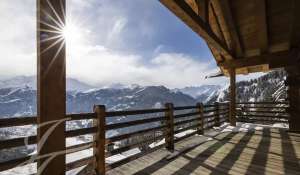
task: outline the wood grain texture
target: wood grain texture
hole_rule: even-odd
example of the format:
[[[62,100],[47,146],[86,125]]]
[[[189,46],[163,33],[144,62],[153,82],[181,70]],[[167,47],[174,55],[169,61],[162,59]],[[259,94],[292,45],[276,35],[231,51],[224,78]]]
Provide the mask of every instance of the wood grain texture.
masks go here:
[[[249,129],[248,132],[233,132],[217,133],[210,136],[194,136],[182,140],[175,145],[175,153],[171,153],[165,149],[161,149],[139,158],[107,172],[108,175],[121,175],[142,174],[146,175],[150,174],[163,175],[180,175],[191,174],[195,175],[218,174],[232,174],[236,175],[243,174],[287,174],[294,175],[299,174],[300,170],[299,159],[300,161],[300,134],[289,133],[285,130],[265,128],[262,130],[253,130]],[[207,138],[212,138],[208,142]]]
[[[61,122],[60,120],[64,120],[66,113],[66,49],[64,39],[63,37],[57,37],[62,33],[59,33],[65,24],[65,18],[66,4],[65,0],[38,0],[37,3],[37,80],[37,120],[38,126],[37,137],[38,139],[37,150],[39,150],[38,155],[53,154],[57,152],[63,152],[66,146],[65,139],[65,122]],[[65,173],[65,154],[60,154],[47,163],[46,160],[38,160],[38,174],[49,175],[60,175]],[[56,128],[47,136],[47,132],[52,127]],[[46,161],[47,165],[45,168],[41,168]],[[45,142],[41,141],[45,138]],[[45,125],[48,122],[52,123]]]

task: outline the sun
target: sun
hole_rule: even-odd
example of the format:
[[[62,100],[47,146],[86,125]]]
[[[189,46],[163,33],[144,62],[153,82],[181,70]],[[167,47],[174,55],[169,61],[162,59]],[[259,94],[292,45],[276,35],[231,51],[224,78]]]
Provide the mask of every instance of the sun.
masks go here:
[[[75,49],[74,47],[80,43],[82,39],[82,32],[79,27],[79,26],[74,23],[70,21],[67,21],[67,23],[63,28],[62,32],[62,36],[64,37],[66,44],[67,49]]]

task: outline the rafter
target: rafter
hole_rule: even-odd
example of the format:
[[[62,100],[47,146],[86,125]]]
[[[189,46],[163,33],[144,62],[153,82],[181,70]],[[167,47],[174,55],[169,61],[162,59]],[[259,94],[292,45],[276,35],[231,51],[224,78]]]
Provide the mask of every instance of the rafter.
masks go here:
[[[222,30],[220,22],[218,17],[215,11],[214,7],[210,2],[209,7],[210,11],[211,10],[212,15],[211,22],[213,22],[209,25],[211,26],[213,31],[217,34],[218,38],[219,38],[225,43],[226,43],[225,36],[224,37],[224,32]],[[230,49],[227,44],[226,47],[228,47]],[[213,27],[214,26],[216,27]]]
[[[219,52],[224,56],[231,59],[234,57],[232,55],[226,46],[213,32],[210,26],[196,13],[195,12],[185,1],[181,0],[160,0],[160,2],[164,5],[177,16],[181,19],[192,29],[199,35],[204,38],[209,45],[211,45]]]
[[[203,20],[207,23],[208,23],[208,0],[196,0],[198,7],[198,14],[202,19]]]
[[[260,50],[261,53],[265,53],[268,52],[268,30],[267,25],[266,0],[256,0],[255,3],[255,11],[257,26],[257,37],[258,43]]]
[[[290,43],[291,48],[295,48],[296,47],[300,48],[300,34],[299,29],[300,31],[300,25],[299,21],[300,17],[300,1],[298,0],[293,0],[292,3],[292,16],[291,25]]]
[[[232,41],[230,45],[229,44],[229,49],[231,49],[235,53],[237,57],[239,57],[243,56],[243,47],[242,47],[238,32],[233,18],[228,0],[214,0],[210,1],[212,2],[216,10],[219,10],[217,11],[222,14],[219,16],[221,17],[222,29],[226,34],[227,32],[230,38],[226,38],[228,41],[228,39]]]
[[[276,68],[285,67],[290,65],[297,64],[298,60],[297,59],[298,52],[294,51],[283,51],[285,52],[280,52],[267,54],[256,56],[226,61],[218,64],[220,66],[226,69],[235,68],[239,68],[255,66],[260,65],[268,64],[270,69],[272,68]]]

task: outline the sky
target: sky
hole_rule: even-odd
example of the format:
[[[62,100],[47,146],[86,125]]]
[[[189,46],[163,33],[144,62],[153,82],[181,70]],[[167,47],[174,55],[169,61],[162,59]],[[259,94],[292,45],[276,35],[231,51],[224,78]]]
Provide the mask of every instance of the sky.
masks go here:
[[[134,84],[147,85],[163,85],[172,88],[178,88],[188,86],[197,86],[205,84],[223,84],[228,83],[228,78],[221,78],[205,79],[204,77],[219,70],[212,55],[205,42],[157,0],[67,0],[67,28],[65,33],[67,48],[67,77],[71,77],[94,86],[108,86],[120,83],[126,85]],[[21,75],[31,76],[36,74],[36,0],[0,0],[0,51],[1,55],[0,70],[0,78],[8,78]]]

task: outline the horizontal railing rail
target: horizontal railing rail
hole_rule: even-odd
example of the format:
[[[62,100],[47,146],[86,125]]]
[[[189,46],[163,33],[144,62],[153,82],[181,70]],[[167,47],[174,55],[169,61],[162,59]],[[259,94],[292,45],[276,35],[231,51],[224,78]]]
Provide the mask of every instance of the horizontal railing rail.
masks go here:
[[[264,124],[281,123],[288,123],[289,121],[289,115],[288,111],[289,107],[289,103],[287,102],[238,102],[240,103],[236,103],[237,121],[243,122],[260,123]]]

